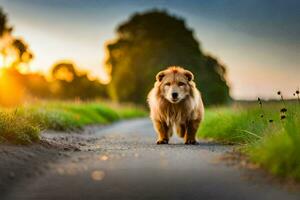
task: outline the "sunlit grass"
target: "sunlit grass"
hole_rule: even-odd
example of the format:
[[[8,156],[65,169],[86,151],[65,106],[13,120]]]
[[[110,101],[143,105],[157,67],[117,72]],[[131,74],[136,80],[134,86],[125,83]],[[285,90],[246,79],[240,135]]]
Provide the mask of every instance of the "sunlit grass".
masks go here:
[[[20,115],[15,112],[9,111],[5,112],[0,112],[0,142],[7,142],[19,144],[27,144],[29,143],[38,141],[39,139],[40,128],[33,123],[29,120]]]
[[[49,129],[63,131],[68,131],[81,128],[86,125],[95,124],[107,124],[121,119],[145,116],[146,113],[143,109],[132,106],[120,106],[116,107],[97,102],[84,103],[64,102],[37,102],[39,103],[30,104],[11,109],[1,109],[0,130],[0,139],[2,142],[19,143],[24,144],[38,141],[40,131],[42,130]]]
[[[216,108],[208,109],[205,120],[198,132],[198,136],[204,138],[212,138],[224,142],[228,142],[237,144],[241,144],[241,151],[245,153],[249,158],[251,160],[268,170],[272,173],[281,177],[287,178],[288,177],[298,180],[300,180],[300,111],[300,104],[293,102],[295,103],[285,103],[288,105],[284,105],[281,103],[275,103],[264,105],[262,109],[257,105],[252,105],[230,108]],[[285,114],[286,118],[281,120],[282,114],[280,111],[282,107],[286,107],[287,111]]]

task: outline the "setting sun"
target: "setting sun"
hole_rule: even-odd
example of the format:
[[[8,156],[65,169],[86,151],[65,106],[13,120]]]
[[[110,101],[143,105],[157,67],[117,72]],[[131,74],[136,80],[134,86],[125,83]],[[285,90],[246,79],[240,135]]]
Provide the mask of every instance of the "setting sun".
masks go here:
[[[3,68],[4,66],[4,58],[2,54],[0,54],[0,68]]]
[[[0,53],[0,68],[8,68],[12,66],[17,59],[17,56],[14,51],[9,51],[8,54],[4,55],[5,54]]]

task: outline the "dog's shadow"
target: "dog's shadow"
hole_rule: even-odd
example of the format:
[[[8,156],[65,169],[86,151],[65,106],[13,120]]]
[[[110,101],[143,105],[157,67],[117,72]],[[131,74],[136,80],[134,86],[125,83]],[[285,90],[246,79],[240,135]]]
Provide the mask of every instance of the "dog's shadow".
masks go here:
[[[203,149],[214,151],[220,150],[223,151],[227,149],[229,150],[230,149],[234,146],[232,145],[226,144],[212,141],[208,141],[202,140],[199,141],[195,144],[184,144],[184,142],[179,140],[177,140],[169,142],[169,144],[160,144],[155,146],[158,146],[160,148],[174,148],[193,149],[199,149],[199,150]]]

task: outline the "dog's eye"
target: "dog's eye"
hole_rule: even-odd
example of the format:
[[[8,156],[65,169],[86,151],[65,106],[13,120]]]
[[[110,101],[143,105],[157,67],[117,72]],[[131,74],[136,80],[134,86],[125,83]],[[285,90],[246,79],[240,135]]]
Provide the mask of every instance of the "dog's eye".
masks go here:
[[[164,84],[167,86],[170,86],[171,84],[172,83],[168,82]]]
[[[180,82],[179,81],[178,86],[184,86],[186,84],[184,82]]]

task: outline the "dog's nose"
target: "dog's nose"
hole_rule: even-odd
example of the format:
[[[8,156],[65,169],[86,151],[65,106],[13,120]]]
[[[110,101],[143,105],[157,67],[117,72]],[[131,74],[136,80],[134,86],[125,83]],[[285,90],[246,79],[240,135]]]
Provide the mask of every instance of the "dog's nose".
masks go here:
[[[172,98],[175,99],[178,97],[178,93],[174,92],[172,94]]]

